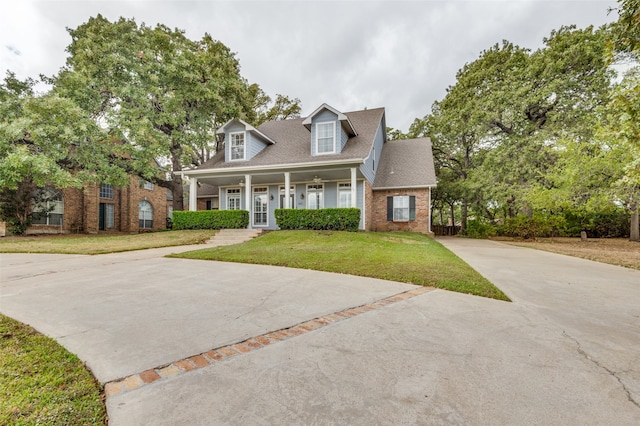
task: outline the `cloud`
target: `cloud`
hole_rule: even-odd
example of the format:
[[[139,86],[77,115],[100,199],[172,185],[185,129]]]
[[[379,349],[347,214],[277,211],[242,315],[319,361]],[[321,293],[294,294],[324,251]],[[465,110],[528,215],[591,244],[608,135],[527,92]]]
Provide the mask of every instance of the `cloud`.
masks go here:
[[[5,46],[8,51],[17,56],[21,56],[21,52],[16,48],[13,46]]]
[[[607,8],[617,5],[615,0],[474,0],[370,1],[174,1],[77,1],[71,0],[39,1],[24,0],[10,3],[9,12],[0,16],[0,44],[13,47],[23,53],[19,56],[5,49],[0,54],[0,69],[10,69],[34,78],[41,73],[52,75],[63,66],[66,58],[65,47],[71,42],[65,27],[75,28],[99,13],[114,21],[121,16],[154,26],[158,23],[185,30],[188,38],[199,39],[207,32],[237,53],[243,76],[253,83],[258,83],[271,97],[278,93],[300,98],[303,104],[303,114],[308,114],[324,102],[344,111],[381,106],[387,107],[387,125],[406,130],[414,119],[428,113],[433,102],[442,98],[448,86],[454,84],[456,72],[466,63],[477,59],[480,52],[505,39],[533,50],[540,47],[545,36],[562,25],[600,25],[614,20],[615,16],[607,14]]]

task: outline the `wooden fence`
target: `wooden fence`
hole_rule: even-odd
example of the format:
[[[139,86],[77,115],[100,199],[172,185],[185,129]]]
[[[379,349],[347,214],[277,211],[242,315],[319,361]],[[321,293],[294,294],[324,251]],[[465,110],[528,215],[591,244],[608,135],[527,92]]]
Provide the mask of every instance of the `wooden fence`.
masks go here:
[[[461,228],[460,226],[433,225],[432,225],[431,229],[435,236],[454,236],[458,234]]]

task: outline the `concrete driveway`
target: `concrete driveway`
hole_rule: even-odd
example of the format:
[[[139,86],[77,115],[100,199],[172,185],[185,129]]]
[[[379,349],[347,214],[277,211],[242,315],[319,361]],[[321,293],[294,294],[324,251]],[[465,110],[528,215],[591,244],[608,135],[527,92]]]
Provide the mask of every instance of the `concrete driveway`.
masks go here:
[[[111,425],[188,424],[640,424],[640,272],[533,250],[484,241],[453,239],[441,241],[513,298],[513,304],[440,290],[430,291],[399,283],[334,274],[272,267],[162,258],[177,248],[98,256],[0,255],[0,311],[52,336],[87,362],[109,393],[107,405]]]

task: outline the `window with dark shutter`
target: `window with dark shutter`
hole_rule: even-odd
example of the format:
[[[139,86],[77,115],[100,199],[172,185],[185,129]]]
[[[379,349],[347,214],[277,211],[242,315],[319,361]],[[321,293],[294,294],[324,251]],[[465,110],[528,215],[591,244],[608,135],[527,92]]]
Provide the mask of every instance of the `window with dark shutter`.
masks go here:
[[[409,199],[409,220],[416,220],[416,205],[415,196],[410,196]]]
[[[388,196],[387,199],[387,221],[393,221],[393,198],[392,196]]]

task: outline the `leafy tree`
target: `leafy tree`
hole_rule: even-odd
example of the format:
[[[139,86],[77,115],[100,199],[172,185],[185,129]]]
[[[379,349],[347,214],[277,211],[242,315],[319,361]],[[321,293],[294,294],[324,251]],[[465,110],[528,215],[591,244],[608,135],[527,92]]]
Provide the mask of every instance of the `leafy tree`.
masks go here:
[[[496,211],[503,211],[505,217],[513,217],[520,213],[532,214],[533,206],[530,195],[534,189],[553,186],[548,176],[554,170],[562,152],[558,145],[560,140],[569,140],[589,144],[593,139],[601,108],[607,101],[611,76],[605,59],[606,45],[608,33],[606,29],[563,27],[544,40],[545,46],[534,53],[505,41],[482,52],[477,60],[464,66],[457,74],[456,84],[448,89],[444,100],[434,103],[430,114],[414,123],[409,133],[432,136],[436,164],[455,173],[446,175],[457,186],[462,208],[463,226],[466,225],[467,207],[472,206],[476,215],[482,215],[494,219]]]
[[[159,25],[153,28],[125,18],[112,22],[99,15],[75,29],[68,29],[73,40],[67,49],[69,56],[66,65],[52,81],[55,85],[55,93],[73,99],[94,118],[108,128],[113,137],[121,142],[121,154],[111,160],[120,167],[173,192],[174,211],[183,209],[183,188],[180,172],[186,167],[195,167],[206,161],[213,153],[216,129],[233,117],[245,118],[252,110],[252,100],[248,93],[248,84],[240,75],[240,64],[227,47],[207,34],[197,41],[188,40],[183,31]],[[155,161],[164,159],[170,164],[170,176],[159,174]]]
[[[300,118],[301,106],[301,101],[297,98],[292,99],[285,95],[277,94],[275,100],[271,104],[271,97],[266,96],[266,102],[256,108],[255,107],[256,117],[252,124],[258,126],[267,121],[283,120],[296,118]]]
[[[126,182],[126,175],[118,168],[110,164],[109,159],[114,147],[100,127],[73,102],[56,94],[36,96],[33,91],[34,80],[20,81],[10,71],[0,86],[0,218],[8,221],[21,234],[29,224],[34,192],[36,188],[50,185],[62,188],[73,186],[79,187],[88,182],[107,182],[118,184]]]
[[[639,216],[640,196],[640,71],[637,67],[628,72],[622,82],[614,90],[609,108],[608,126],[606,129],[611,137],[629,152],[629,161],[624,163],[624,174],[616,183],[617,191],[627,203],[632,215],[631,219],[630,240],[635,241],[640,241],[640,220]],[[614,41],[611,47],[612,57],[624,57],[637,63],[640,56],[640,0],[619,0],[618,14],[619,18],[613,27]]]
[[[387,127],[386,130],[387,136],[387,140],[390,141],[408,139],[409,135],[405,133],[404,134],[401,130],[390,127]]]

